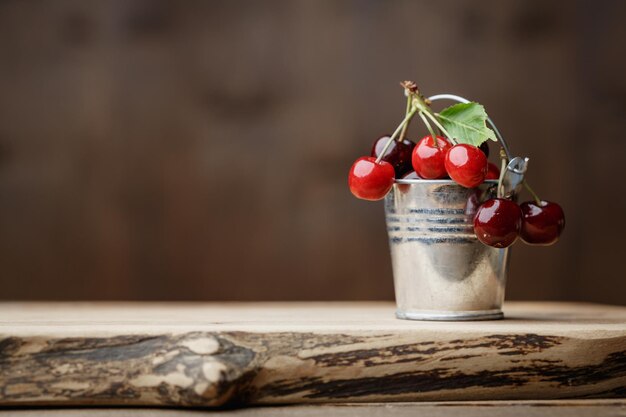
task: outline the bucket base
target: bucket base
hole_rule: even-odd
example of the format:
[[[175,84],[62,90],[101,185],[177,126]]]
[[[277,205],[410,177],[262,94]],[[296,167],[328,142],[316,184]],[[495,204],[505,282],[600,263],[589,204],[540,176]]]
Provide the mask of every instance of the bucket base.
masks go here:
[[[465,311],[408,311],[396,310],[396,316],[398,319],[411,320],[434,321],[469,321],[492,320],[496,320],[503,319],[504,316],[501,310],[495,310]]]

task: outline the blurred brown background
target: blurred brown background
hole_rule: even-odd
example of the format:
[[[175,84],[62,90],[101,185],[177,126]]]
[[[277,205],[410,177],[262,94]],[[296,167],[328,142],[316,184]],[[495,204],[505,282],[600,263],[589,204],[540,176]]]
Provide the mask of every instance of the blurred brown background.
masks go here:
[[[382,203],[366,203],[352,198],[345,183],[351,161],[368,151],[374,138],[393,129],[402,117],[405,102],[398,81],[413,78],[426,94],[453,92],[483,103],[517,154],[531,156],[530,180],[543,198],[560,202],[566,211],[568,225],[561,241],[549,249],[515,245],[508,288],[508,299],[563,299],[626,303],[626,193],[624,167],[626,144],[626,1],[303,1],[4,1],[0,5],[0,299],[340,300],[393,298],[393,290]],[[412,129],[410,138],[424,134],[423,129]]]

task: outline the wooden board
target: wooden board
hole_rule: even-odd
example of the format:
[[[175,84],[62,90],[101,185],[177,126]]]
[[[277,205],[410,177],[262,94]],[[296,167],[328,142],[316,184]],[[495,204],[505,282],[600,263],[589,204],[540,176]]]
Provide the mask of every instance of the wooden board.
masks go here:
[[[326,405],[271,406],[222,410],[135,408],[88,408],[20,409],[0,410],[0,417],[204,417],[351,417],[491,417],[579,417],[626,416],[626,399],[590,399],[585,400],[512,401],[449,402],[373,403],[349,403]]]
[[[206,406],[304,403],[589,398],[613,398],[626,396],[626,308],[584,304],[544,303],[508,303],[505,309],[506,320],[486,322],[413,322],[394,319],[392,303],[276,303],[270,304],[0,303],[0,405],[109,405]]]

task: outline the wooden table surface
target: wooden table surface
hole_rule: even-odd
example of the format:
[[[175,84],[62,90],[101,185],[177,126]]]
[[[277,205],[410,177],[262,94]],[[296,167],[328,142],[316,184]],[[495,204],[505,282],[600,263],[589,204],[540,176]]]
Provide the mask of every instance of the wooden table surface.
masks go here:
[[[504,417],[594,417],[609,416],[622,417],[626,416],[626,399],[590,399],[584,400],[505,401],[455,402],[435,402],[357,403],[254,407],[222,410],[143,408],[78,408],[32,409],[16,408],[0,410],[0,417],[175,417]]]
[[[505,307],[506,320],[483,322],[415,322],[394,319],[391,303],[245,303],[217,304],[183,303],[0,303],[0,406],[26,406],[121,405],[194,407],[363,402],[514,400],[533,400],[620,398],[626,397],[626,307],[565,303],[508,303]]]

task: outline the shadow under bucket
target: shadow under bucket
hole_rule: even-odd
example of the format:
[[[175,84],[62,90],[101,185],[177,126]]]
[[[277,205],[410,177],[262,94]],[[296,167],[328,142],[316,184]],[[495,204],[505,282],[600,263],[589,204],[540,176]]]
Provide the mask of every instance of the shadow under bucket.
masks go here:
[[[465,188],[450,180],[397,180],[385,201],[386,220],[390,246],[397,308],[396,315],[400,319],[423,320],[480,320],[499,319],[503,317],[501,309],[504,298],[508,261],[508,249],[498,249],[484,245],[476,237],[473,230],[473,217],[479,205],[486,200],[496,196],[497,181],[487,181],[473,189]]]

